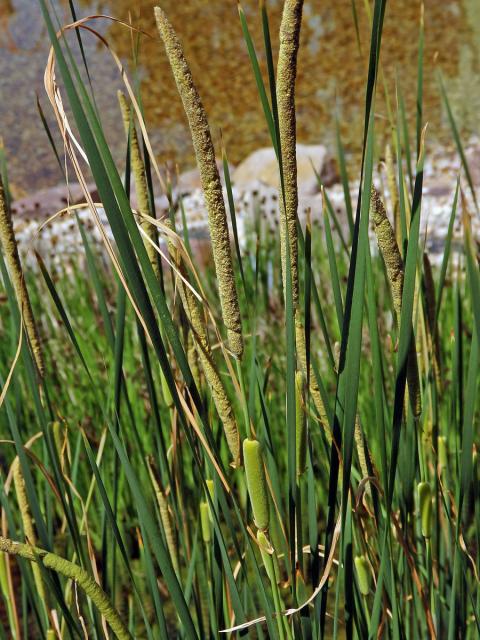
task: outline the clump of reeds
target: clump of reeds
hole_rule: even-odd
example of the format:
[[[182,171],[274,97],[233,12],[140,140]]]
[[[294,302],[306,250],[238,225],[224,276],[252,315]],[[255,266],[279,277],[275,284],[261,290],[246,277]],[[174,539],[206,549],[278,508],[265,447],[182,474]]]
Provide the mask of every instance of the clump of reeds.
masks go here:
[[[42,382],[41,394],[32,372],[19,361],[7,395],[0,395],[0,424],[9,428],[17,447],[24,445],[33,468],[24,483],[16,470],[15,487],[18,501],[0,487],[3,532],[28,544],[0,538],[0,596],[7,602],[9,625],[1,635],[19,636],[16,630],[33,620],[35,637],[108,636],[105,618],[117,637],[220,637],[228,627],[255,627],[266,638],[305,640],[312,637],[476,637],[478,299],[480,281],[474,252],[464,251],[467,272],[448,268],[449,241],[438,280],[435,265],[415,259],[420,208],[421,164],[405,180],[399,175],[398,194],[392,154],[386,153],[387,175],[397,212],[394,235],[379,197],[368,192],[377,151],[369,132],[360,173],[363,189],[351,240],[338,227],[338,247],[309,232],[305,236],[305,252],[296,251],[295,102],[293,101],[301,2],[285,1],[278,83],[282,132],[282,239],[270,236],[266,242],[259,224],[256,244],[248,238],[241,279],[254,304],[248,299],[249,357],[238,361],[238,382],[225,372],[231,370],[225,350],[214,351],[209,341],[210,294],[218,273],[208,264],[201,287],[185,229],[185,246],[168,230],[171,270],[153,295],[158,317],[143,286],[144,251],[135,265],[131,214],[117,244],[126,281],[116,282],[92,252],[88,259],[88,278],[78,269],[69,281],[42,274],[70,344],[64,341],[56,324],[44,322],[52,337],[47,345],[57,367]],[[89,92],[65,58],[61,68],[66,86],[82,88],[81,98],[70,92],[79,144],[84,147],[107,214],[123,199],[122,213],[129,213],[123,185],[116,175]],[[400,398],[399,374],[391,365],[392,345],[385,319],[405,315],[404,333],[413,319],[406,316],[414,309],[419,318],[415,326],[426,374],[419,421]],[[9,363],[17,332],[0,290],[0,356]],[[269,126],[277,122],[274,106],[274,67],[268,38],[267,2],[261,2],[271,94],[270,104],[265,91],[261,95]],[[140,186],[139,209],[148,212],[148,197],[138,142],[131,141],[132,169]],[[4,551],[33,563],[49,587],[45,596],[23,563],[14,583],[14,561],[5,562]],[[244,451],[245,473],[228,468],[221,429],[208,430],[216,412],[226,428],[226,439],[235,463]],[[368,205],[376,228],[381,257],[371,254],[367,229]],[[381,1],[374,12],[364,3],[375,38],[381,37]],[[183,83],[182,55],[171,38],[169,55]],[[407,130],[392,143],[401,175],[402,148],[407,148]],[[41,277],[30,290],[34,309],[42,302],[45,290]],[[59,431],[64,424],[81,433],[72,448]],[[341,441],[324,434],[310,411],[315,410],[326,428],[330,421]],[[289,327],[295,320],[295,345],[283,329],[282,295]],[[235,411],[242,412],[247,438],[241,444]],[[186,388],[182,373],[190,380],[187,359],[200,394]],[[182,86],[186,104],[198,96],[189,83]],[[291,265],[293,310],[284,285]],[[50,437],[34,450],[28,444],[41,433]],[[415,402],[415,379],[407,376],[409,400]],[[436,369],[434,339],[446,365]],[[350,193],[346,166],[342,172],[344,194]],[[308,314],[308,333],[302,328],[302,304]],[[369,73],[369,89],[373,96],[380,88]],[[7,435],[1,452],[8,462],[10,447]],[[472,251],[468,220],[465,221],[466,243]],[[409,243],[404,266],[400,242]],[[340,338],[347,357],[340,367]],[[354,439],[349,431],[356,403]],[[328,309],[333,286],[336,309]],[[74,583],[49,575],[50,568]],[[385,295],[383,273],[393,294]],[[121,602],[122,615],[109,602]],[[46,597],[48,617],[40,615]],[[378,59],[378,47],[372,47],[374,61]]]
[[[45,371],[43,355],[39,336],[31,305],[30,299],[26,285],[13,228],[13,224],[6,200],[2,178],[0,177],[0,240],[2,245],[10,275],[15,291],[22,316],[23,321],[38,372],[42,378]]]
[[[207,117],[180,42],[165,14],[160,7],[155,7],[155,15],[158,29],[165,46],[166,51],[189,124],[201,180],[207,212],[223,320],[227,330],[229,347],[236,358],[241,358],[243,351],[242,327],[231,254],[229,233],[222,187],[216,162],[215,153]]]

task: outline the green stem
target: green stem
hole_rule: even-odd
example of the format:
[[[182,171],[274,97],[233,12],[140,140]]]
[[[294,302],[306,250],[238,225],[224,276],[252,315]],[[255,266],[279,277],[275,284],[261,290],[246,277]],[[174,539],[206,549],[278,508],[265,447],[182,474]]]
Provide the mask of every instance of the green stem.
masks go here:
[[[236,360],[237,371],[240,387],[242,398],[242,407],[244,418],[246,433],[246,437],[252,438],[249,413],[248,407],[248,403],[245,391],[245,385],[243,372],[240,360]]]
[[[119,640],[133,640],[131,635],[111,603],[108,596],[88,573],[77,565],[50,552],[25,544],[15,542],[0,535],[0,550],[9,554],[21,557],[31,562],[40,563],[46,568],[75,581],[92,601],[108,623]]]

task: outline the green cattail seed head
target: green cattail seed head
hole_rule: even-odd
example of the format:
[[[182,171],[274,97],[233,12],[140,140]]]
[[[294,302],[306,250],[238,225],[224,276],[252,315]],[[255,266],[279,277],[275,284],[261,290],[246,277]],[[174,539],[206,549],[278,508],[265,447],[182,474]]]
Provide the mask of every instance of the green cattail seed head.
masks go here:
[[[431,538],[432,522],[432,493],[430,485],[428,482],[420,482],[418,486],[419,508],[421,520],[421,529],[422,535],[426,538]]]
[[[440,468],[443,469],[447,467],[447,459],[448,455],[447,448],[447,440],[445,436],[438,436],[438,463]]]
[[[361,555],[362,556],[356,556],[354,560],[357,577],[358,584],[360,592],[363,596],[368,596],[370,589],[370,579],[371,577],[369,564],[365,556]]]
[[[213,479],[207,479],[206,482],[207,489],[209,493],[212,500],[213,500],[214,496],[214,483]]]
[[[243,443],[243,449],[245,470],[248,492],[253,512],[255,525],[262,531],[267,529],[269,524],[269,506],[265,475],[262,456],[262,448],[260,442],[256,440],[245,439]]]
[[[207,479],[206,482],[208,492],[213,503],[214,497],[214,481],[211,479]],[[213,518],[212,511],[209,503],[209,509],[210,521],[213,522]]]
[[[207,502],[203,501],[200,504],[200,514],[202,534],[203,541],[207,544],[211,542],[210,512],[209,506]]]

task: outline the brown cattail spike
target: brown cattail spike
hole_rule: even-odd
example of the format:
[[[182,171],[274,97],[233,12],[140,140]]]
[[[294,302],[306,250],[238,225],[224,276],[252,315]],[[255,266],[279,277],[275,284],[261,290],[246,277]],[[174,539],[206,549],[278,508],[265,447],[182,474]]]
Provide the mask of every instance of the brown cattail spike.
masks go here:
[[[23,321],[38,372],[42,378],[44,375],[45,369],[40,340],[34,318],[30,300],[23,273],[14,233],[12,220],[8,209],[2,180],[0,175],[0,238],[12,282],[22,314]]]
[[[404,276],[404,267],[393,229],[387,215],[382,201],[376,189],[372,185],[371,200],[371,208],[373,223],[378,245],[384,261],[391,290],[394,308],[397,320],[397,325],[400,329],[400,324]],[[407,370],[407,377],[410,402],[414,416],[418,417],[421,412],[421,397],[419,371],[415,343],[415,338],[412,330],[412,337],[410,343]]]
[[[287,242],[289,243],[293,304],[297,306],[299,293],[298,272],[297,221],[298,197],[296,148],[295,86],[297,71],[297,56],[299,47],[303,0],[285,0],[280,30],[280,43],[277,70],[277,96],[279,120],[279,129],[282,161],[283,193],[280,188],[281,218],[281,249],[284,292],[286,288],[286,276]]]
[[[170,64],[189,123],[206,205],[214,260],[218,283],[223,321],[227,329],[229,346],[233,354],[239,359],[243,353],[243,340],[240,313],[232,262],[229,233],[222,187],[216,162],[215,153],[207,118],[205,111],[183,52],[181,43],[162,9],[155,7],[155,13],[158,30],[163,41]]]

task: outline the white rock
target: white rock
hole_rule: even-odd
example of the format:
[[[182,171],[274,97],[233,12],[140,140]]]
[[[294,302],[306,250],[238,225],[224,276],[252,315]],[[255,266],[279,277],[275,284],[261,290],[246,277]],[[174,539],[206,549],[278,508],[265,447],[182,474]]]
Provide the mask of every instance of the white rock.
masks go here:
[[[237,188],[243,189],[255,181],[260,181],[268,186],[278,189],[279,184],[278,165],[274,149],[270,147],[260,149],[254,152],[243,161],[233,172],[232,180]],[[297,151],[298,183],[299,193],[311,195],[319,191],[315,171],[321,176],[327,170],[331,171],[332,159],[329,155],[325,146],[321,145],[309,145],[297,144]]]

